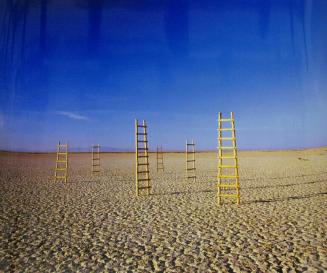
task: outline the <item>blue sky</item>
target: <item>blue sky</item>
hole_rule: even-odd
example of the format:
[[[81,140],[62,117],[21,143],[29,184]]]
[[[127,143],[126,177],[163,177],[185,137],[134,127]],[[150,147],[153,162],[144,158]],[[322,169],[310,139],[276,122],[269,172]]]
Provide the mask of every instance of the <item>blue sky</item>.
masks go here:
[[[53,0],[0,2],[1,23],[0,40],[0,149],[11,150],[53,150],[58,140],[67,141],[74,147],[87,147],[94,143],[115,148],[132,149],[134,144],[134,119],[146,119],[149,126],[149,139],[151,148],[161,145],[168,150],[183,150],[186,138],[195,139],[199,150],[215,149],[217,134],[217,113],[222,112],[228,115],[231,110],[235,112],[238,146],[242,149],[278,149],[312,147],[327,145],[327,106],[327,76],[327,2],[322,0],[284,1],[235,0],[227,1],[119,1],[114,4],[110,1],[98,0],[57,1]]]

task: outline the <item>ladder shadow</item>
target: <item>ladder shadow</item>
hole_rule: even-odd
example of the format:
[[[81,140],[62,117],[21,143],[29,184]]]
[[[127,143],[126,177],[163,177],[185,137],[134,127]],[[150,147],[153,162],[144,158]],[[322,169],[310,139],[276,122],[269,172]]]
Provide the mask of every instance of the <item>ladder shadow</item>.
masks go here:
[[[68,181],[64,183],[67,184],[87,184],[98,183],[102,182],[103,184],[103,181],[99,180],[86,180],[82,181],[84,180],[77,181],[79,180],[75,180],[73,181]]]
[[[292,200],[307,199],[320,196],[321,195],[327,195],[327,192],[320,192],[322,193],[306,194],[308,195],[298,196],[290,196],[282,198],[272,199],[265,199],[267,200],[261,199],[256,200],[241,202],[244,204],[261,203],[267,203],[282,202]]]
[[[241,189],[258,189],[275,188],[281,188],[294,186],[310,184],[322,183],[327,182],[327,180],[314,180],[316,181],[312,181],[301,183],[293,183],[282,185],[267,185],[257,186],[241,187]]]
[[[186,191],[178,191],[170,192],[158,193],[154,193],[151,195],[156,195],[160,196],[165,195],[176,195],[191,194],[195,194],[208,193],[212,193],[217,191],[215,190],[207,190],[195,191],[190,190]]]

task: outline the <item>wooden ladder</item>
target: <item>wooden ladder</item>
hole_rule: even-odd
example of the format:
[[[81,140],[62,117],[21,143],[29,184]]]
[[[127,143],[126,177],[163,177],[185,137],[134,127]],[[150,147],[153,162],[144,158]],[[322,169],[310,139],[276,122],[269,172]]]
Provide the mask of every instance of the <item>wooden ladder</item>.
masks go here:
[[[101,173],[100,172],[100,145],[98,144],[92,146],[92,165],[91,167],[92,175]]]
[[[55,182],[58,181],[62,181],[67,182],[68,170],[68,144],[62,144],[61,145],[60,140],[57,145],[56,168],[55,166]]]
[[[233,112],[230,113],[230,118],[223,118],[221,112],[219,112],[218,117],[218,172],[217,177],[218,181],[217,185],[218,191],[217,195],[218,199],[218,204],[220,205],[223,198],[235,198],[239,206],[240,203],[240,194],[239,177],[238,162],[237,151],[236,138],[234,116]]]
[[[160,170],[164,171],[164,166],[163,155],[163,151],[162,146],[157,146],[156,158],[156,162],[157,172],[161,171]]]
[[[186,140],[186,179],[187,181],[191,179],[192,180],[195,182],[196,180],[196,175],[195,158],[195,144],[193,139],[189,144],[188,140]]]
[[[147,130],[146,120],[143,120],[142,124],[138,124],[138,120],[135,120],[135,144],[136,154],[135,152],[136,158],[135,178],[136,186],[136,195],[139,196],[142,191],[146,190],[146,195],[150,195],[151,188],[149,174],[149,160],[148,149]]]

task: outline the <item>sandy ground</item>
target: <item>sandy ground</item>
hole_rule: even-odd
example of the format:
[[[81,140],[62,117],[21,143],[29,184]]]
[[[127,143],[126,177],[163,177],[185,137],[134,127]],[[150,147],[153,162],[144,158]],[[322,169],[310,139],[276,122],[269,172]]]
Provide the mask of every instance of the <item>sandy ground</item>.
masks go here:
[[[240,152],[241,206],[233,205],[216,206],[216,153],[197,153],[197,183],[192,183],[184,181],[185,154],[164,154],[166,173],[157,174],[155,170],[155,156],[151,155],[150,161],[153,196],[135,198],[134,154],[101,154],[102,173],[97,179],[90,175],[90,154],[75,154],[70,157],[70,175],[68,183],[55,183],[53,179],[55,154],[22,154],[0,153],[0,210],[0,272],[7,272],[174,272],[323,272],[327,267],[327,211],[327,148],[300,151]]]

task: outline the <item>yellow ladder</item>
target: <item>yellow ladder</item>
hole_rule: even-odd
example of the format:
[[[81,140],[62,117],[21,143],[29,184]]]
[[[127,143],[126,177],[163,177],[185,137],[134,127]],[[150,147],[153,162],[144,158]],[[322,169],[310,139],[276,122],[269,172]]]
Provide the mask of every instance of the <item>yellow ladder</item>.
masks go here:
[[[67,182],[68,170],[68,144],[62,144],[59,142],[58,141],[57,148],[56,166],[55,169],[55,182],[58,181],[62,181]]]
[[[135,174],[136,190],[136,195],[139,196],[141,191],[146,190],[146,195],[150,195],[151,188],[149,174],[149,159],[148,150],[147,129],[146,120],[142,120],[142,124],[138,124],[138,120],[135,120],[135,144],[136,154],[135,152],[136,158]]]
[[[156,164],[157,170],[158,173],[159,171],[160,170],[164,171],[164,166],[163,155],[163,151],[162,146],[157,146],[156,158],[157,160],[156,159],[157,166]]]
[[[219,112],[218,117],[218,172],[217,177],[218,181],[217,185],[218,191],[217,198],[218,196],[218,204],[220,205],[223,198],[235,198],[239,206],[240,203],[240,192],[239,179],[238,162],[237,151],[236,138],[234,117],[234,113],[232,111],[229,118],[223,118],[221,112]]]
[[[92,146],[92,164],[91,168],[92,170],[92,174],[99,174],[100,170],[100,145],[98,144]]]
[[[186,179],[187,181],[190,179],[196,182],[196,175],[195,158],[195,144],[193,139],[189,144],[188,140],[186,140]]]

